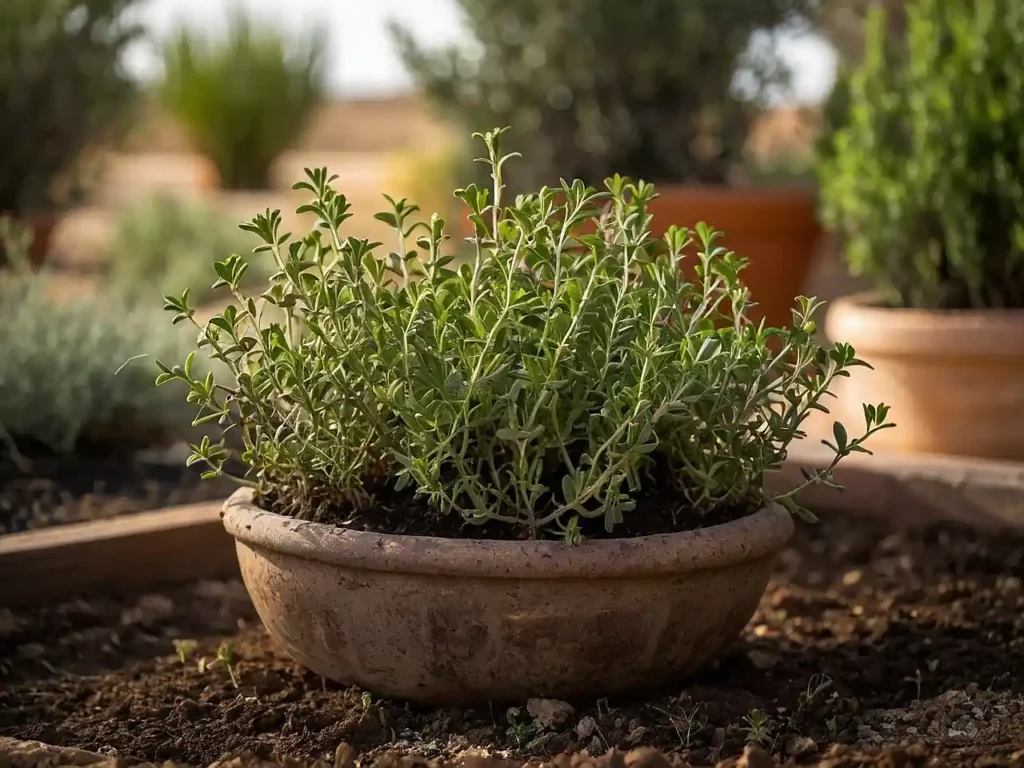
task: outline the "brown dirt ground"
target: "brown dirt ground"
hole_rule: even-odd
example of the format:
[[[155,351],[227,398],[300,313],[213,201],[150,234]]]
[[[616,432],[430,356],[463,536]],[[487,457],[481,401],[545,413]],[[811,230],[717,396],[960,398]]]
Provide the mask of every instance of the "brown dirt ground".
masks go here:
[[[656,748],[669,756],[633,753],[629,768],[733,764],[747,741],[757,740],[780,761],[844,768],[859,766],[954,766],[992,768],[1024,764],[1024,536],[983,534],[951,526],[901,533],[884,521],[835,517],[802,529],[782,558],[758,611],[737,643],[717,666],[665,690],[627,699],[573,702],[574,711],[560,724],[542,728],[522,701],[515,711],[485,705],[473,710],[423,708],[366,696],[361,691],[329,683],[300,668],[271,644],[238,582],[208,583],[128,600],[91,600],[0,615],[0,734],[140,760],[174,760],[204,766],[228,754],[321,759],[347,767],[349,758],[397,767],[394,753],[415,757],[419,766],[428,758],[466,763],[471,748],[508,760],[546,762],[565,752],[604,754],[610,749]],[[239,685],[235,689],[223,664],[209,665],[222,641],[230,648]],[[194,639],[197,644],[184,663],[174,655],[174,639]],[[576,757],[576,765],[598,765],[593,758]]]
[[[202,467],[184,467],[184,455],[173,454],[150,458],[138,456],[133,458],[89,456],[54,457],[29,459],[27,466],[19,466],[0,455],[0,535],[51,526],[105,518],[170,506],[223,499],[238,486],[228,479],[201,480]]]

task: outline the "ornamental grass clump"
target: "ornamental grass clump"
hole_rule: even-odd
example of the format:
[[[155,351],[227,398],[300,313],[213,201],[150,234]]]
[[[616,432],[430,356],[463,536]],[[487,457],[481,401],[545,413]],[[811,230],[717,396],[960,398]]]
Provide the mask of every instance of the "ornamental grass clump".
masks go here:
[[[237,7],[231,12],[228,39],[217,45],[209,42],[201,31],[182,28],[163,48],[164,79],[160,91],[167,109],[182,123],[198,149],[212,161],[225,189],[264,189],[271,186],[272,163],[301,136],[325,96],[327,37],[322,27],[305,37],[293,40],[272,24],[261,23]],[[278,103],[271,104],[265,96],[274,93]]]
[[[197,421],[217,420],[241,430],[251,483],[265,506],[296,517],[401,532],[520,537],[618,535],[688,529],[749,512],[773,500],[800,514],[794,491],[772,497],[764,487],[765,472],[778,467],[809,413],[821,405],[832,381],[860,362],[847,344],[825,350],[814,342],[814,299],[800,298],[792,329],[772,329],[748,322],[749,294],[739,278],[743,258],[716,245],[711,227],[671,228],[662,241],[651,237],[646,209],[654,187],[613,176],[602,193],[576,182],[503,201],[501,130],[484,135],[494,189],[472,186],[456,191],[475,229],[469,261],[457,265],[448,251],[441,218],[409,225],[417,207],[388,198],[392,210],[376,216],[395,230],[392,250],[342,233],[351,211],[324,168],[295,186],[313,196],[299,211],[316,213],[320,226],[300,240],[280,231],[281,213],[268,211],[244,226],[264,241],[256,250],[277,265],[268,288],[257,300],[239,290],[249,264],[237,254],[215,264],[218,282],[236,301],[206,323],[197,321],[187,293],[167,297],[167,308],[199,328],[198,344],[232,373],[229,382],[193,373],[194,351],[182,366],[162,366],[158,383],[183,379],[200,411]],[[887,407],[866,405],[864,433],[852,438],[839,423],[834,430],[835,461],[805,482],[829,482],[833,466],[886,424]],[[224,449],[208,441],[195,446],[192,461],[208,462],[211,475],[223,472]],[[684,272],[684,249],[696,237],[701,251],[691,272]]]

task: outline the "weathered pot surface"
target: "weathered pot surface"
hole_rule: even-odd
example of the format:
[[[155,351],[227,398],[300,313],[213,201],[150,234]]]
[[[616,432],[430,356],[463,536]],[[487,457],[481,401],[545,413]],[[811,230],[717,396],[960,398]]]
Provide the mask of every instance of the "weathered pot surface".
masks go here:
[[[696,670],[720,654],[735,638],[752,615],[766,587],[774,558],[795,529],[789,513],[775,504],[739,520],[693,532],[622,539],[591,540],[574,547],[555,541],[491,541],[378,534],[301,521],[264,511],[253,505],[251,491],[239,490],[225,503],[224,527],[235,538],[242,575],[255,606],[269,633],[299,662],[330,680],[358,685],[380,696],[435,702],[520,701],[533,695],[573,699],[662,685]]]
[[[856,368],[836,391],[838,412],[847,426],[863,422],[859,404],[883,402],[891,407],[890,418],[898,427],[875,434],[870,440],[873,449],[947,454],[1000,459],[1024,459],[1024,386],[1024,310],[986,310],[940,311],[884,308],[876,294],[864,293],[837,300],[830,306],[826,318],[827,337],[849,343],[873,369]]]

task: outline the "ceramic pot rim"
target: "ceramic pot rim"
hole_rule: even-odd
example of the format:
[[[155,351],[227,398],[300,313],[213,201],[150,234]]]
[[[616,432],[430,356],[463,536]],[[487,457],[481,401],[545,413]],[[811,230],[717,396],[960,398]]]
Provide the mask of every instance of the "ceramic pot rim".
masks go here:
[[[348,530],[325,524],[297,520],[263,510],[254,505],[252,489],[239,489],[225,502],[222,515],[225,528],[237,541],[249,547],[349,568],[431,576],[523,579],[634,578],[674,575],[705,569],[718,569],[774,555],[787,543],[795,527],[790,513],[777,504],[768,505],[747,517],[696,531],[618,539],[588,540],[575,547],[556,541],[494,541],[383,534]]]
[[[826,334],[831,340],[851,343],[862,358],[881,355],[932,356],[940,358],[976,359],[981,358],[1024,358],[1024,309],[944,310],[897,309],[883,306],[878,293],[866,292],[841,298],[830,303],[826,319]]]

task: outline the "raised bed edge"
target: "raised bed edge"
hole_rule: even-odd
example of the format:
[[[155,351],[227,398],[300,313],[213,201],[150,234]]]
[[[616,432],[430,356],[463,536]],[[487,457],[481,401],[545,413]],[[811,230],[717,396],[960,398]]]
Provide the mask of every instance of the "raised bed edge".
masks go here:
[[[234,542],[224,530],[220,520],[220,502],[173,507],[95,521],[57,526],[0,537],[0,606],[12,607],[61,601],[91,594],[133,592],[189,581],[230,577],[238,573]]]
[[[76,524],[64,525],[0,537],[0,606],[12,607],[65,600],[96,593],[136,592],[188,581],[231,577],[239,574],[233,540],[222,528],[219,502],[177,507]],[[1024,528],[1024,463],[929,455],[899,454],[851,455],[836,469],[835,478],[844,487],[843,491],[817,485],[803,492],[800,501],[823,516],[833,511],[880,515],[900,524],[910,526],[948,520],[986,529]],[[811,470],[828,465],[831,451],[808,443],[794,447],[783,470],[767,476],[770,490],[784,490],[802,482],[800,468]]]
[[[922,454],[900,454],[888,452],[871,455],[854,454],[842,460],[833,475],[843,491],[825,486],[812,486],[801,493],[800,501],[815,512],[844,511],[880,515],[900,525],[913,526],[941,521],[962,523],[985,529],[1024,529],[1024,463]],[[812,470],[826,467],[834,455],[826,446],[811,444],[809,440],[792,448],[782,471],[768,475],[768,486],[774,490],[789,489],[802,482],[801,469]]]

